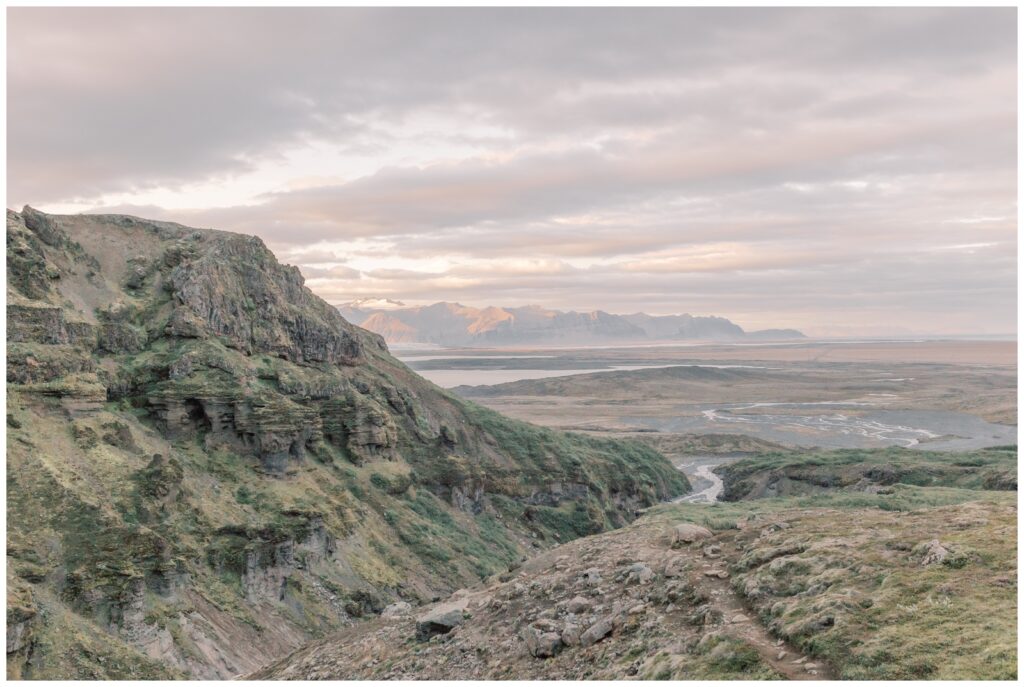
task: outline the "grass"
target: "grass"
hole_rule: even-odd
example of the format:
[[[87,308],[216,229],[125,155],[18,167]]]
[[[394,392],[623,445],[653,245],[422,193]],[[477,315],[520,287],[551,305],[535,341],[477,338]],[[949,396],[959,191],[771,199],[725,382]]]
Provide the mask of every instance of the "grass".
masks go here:
[[[997,447],[967,452],[934,452],[895,448],[801,452],[797,451],[781,451],[764,453],[720,467],[717,471],[725,483],[724,499],[731,500],[776,495],[782,496],[811,494],[832,489],[860,489],[869,484],[880,486],[898,484],[978,489],[1016,490],[1016,447]]]
[[[330,601],[370,587],[383,598],[427,599],[506,570],[539,542],[549,545],[625,523],[636,509],[688,491],[686,479],[658,452],[640,444],[564,434],[515,422],[435,388],[376,347],[371,339],[336,320],[331,306],[296,288],[295,271],[278,267],[270,254],[244,239],[179,239],[152,229],[140,230],[137,247],[150,270],[143,284],[89,307],[100,325],[107,348],[18,344],[9,349],[15,375],[8,387],[8,549],[10,566],[25,584],[26,598],[49,602],[33,661],[65,669],[47,675],[66,678],[131,676],[113,657],[77,665],[57,658],[89,644],[61,631],[86,627],[98,641],[137,609],[175,630],[170,651],[194,652],[188,629],[204,625],[174,620],[197,615],[229,636],[252,638],[254,606],[244,595],[253,567],[270,558],[287,568],[283,599],[258,607],[261,626],[280,626],[291,642],[347,621]],[[31,231],[15,231],[14,282],[20,301],[57,298],[45,280],[58,273],[67,285],[77,284],[83,267],[112,289],[121,276],[104,274],[70,243],[43,249]],[[172,269],[177,277],[195,276],[221,308],[220,317],[185,312],[170,286]],[[366,354],[338,365],[320,362],[320,351],[303,350],[300,365],[294,351],[338,335],[341,327]],[[189,591],[175,605],[156,598],[171,577]],[[218,251],[181,265],[183,251],[199,251],[207,241]],[[289,454],[284,471],[259,459]],[[83,314],[64,304],[66,319],[77,323]],[[285,287],[290,291],[271,309],[264,306]],[[172,323],[183,336],[165,335]]]
[[[782,677],[763,660],[757,650],[743,639],[723,634],[713,633],[705,635],[702,640],[689,646],[687,651],[679,653],[660,652],[646,659],[638,677],[649,680],[777,680]]]
[[[896,484],[886,493],[853,492],[835,489],[805,495],[719,503],[711,506],[676,504],[655,507],[639,526],[662,526],[676,522],[700,523],[735,539],[743,559],[730,560],[733,586],[752,606],[769,629],[832,665],[844,679],[1016,679],[1016,493],[1002,491]],[[943,563],[923,565],[927,542],[938,539],[950,554]],[[961,467],[965,456],[939,455],[937,465]],[[974,469],[1005,465],[985,451]],[[958,482],[978,483],[958,473]]]
[[[683,494],[691,489],[684,475],[674,468],[656,450],[635,440],[612,440],[569,432],[559,432],[508,418],[481,406],[460,399],[456,401],[468,417],[515,461],[519,485],[548,480],[559,480],[584,484],[601,495],[636,492],[649,505],[669,497]]]

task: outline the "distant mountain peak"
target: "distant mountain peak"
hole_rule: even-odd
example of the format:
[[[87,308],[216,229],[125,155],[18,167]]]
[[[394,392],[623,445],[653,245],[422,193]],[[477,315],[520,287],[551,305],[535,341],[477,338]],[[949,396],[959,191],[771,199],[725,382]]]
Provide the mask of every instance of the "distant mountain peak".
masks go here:
[[[426,306],[403,307],[390,305],[398,302],[388,300],[388,307],[375,307],[366,299],[339,306],[340,313],[349,321],[382,335],[390,343],[425,343],[454,346],[475,345],[538,345],[549,344],[574,345],[692,340],[725,341],[805,338],[802,333],[791,329],[773,329],[749,332],[725,318],[717,316],[670,315],[658,316],[640,312],[626,315],[612,314],[600,309],[586,312],[554,310],[535,304],[516,307],[490,306],[479,308],[451,302],[439,302]]]

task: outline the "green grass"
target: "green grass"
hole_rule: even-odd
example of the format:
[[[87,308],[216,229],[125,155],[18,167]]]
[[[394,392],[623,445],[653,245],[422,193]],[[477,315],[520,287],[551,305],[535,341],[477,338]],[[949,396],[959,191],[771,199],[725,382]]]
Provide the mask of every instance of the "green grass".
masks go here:
[[[660,527],[680,521],[705,524],[735,540],[739,550],[731,566],[733,588],[744,597],[768,628],[811,655],[826,660],[844,679],[1014,679],[1016,675],[1016,493],[896,484],[891,494],[852,493],[839,490],[812,495],[762,499],[702,506],[691,504],[663,505],[649,511],[649,517],[635,526]],[[944,563],[922,565],[927,543],[936,538],[951,552]],[[767,527],[780,522],[787,526],[780,529]]]
[[[650,505],[660,500],[689,492],[690,486],[685,476],[677,470],[657,451],[639,441],[603,439],[571,432],[559,432],[508,418],[481,406],[460,399],[456,400],[466,415],[516,462],[519,482],[534,483],[547,479],[582,483],[600,494],[637,493]]]
[[[934,452],[894,448],[862,450],[813,451],[809,452],[790,451],[765,453],[720,467],[717,471],[725,483],[724,499],[731,500],[760,497],[764,495],[808,495],[832,489],[859,489],[866,485],[887,486],[896,484],[974,489],[1016,490],[1016,447],[1000,447],[967,452]]]

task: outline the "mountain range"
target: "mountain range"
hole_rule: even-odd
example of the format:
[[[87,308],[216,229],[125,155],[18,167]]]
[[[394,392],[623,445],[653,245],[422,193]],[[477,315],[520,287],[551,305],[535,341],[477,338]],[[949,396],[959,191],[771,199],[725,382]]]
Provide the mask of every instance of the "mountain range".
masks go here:
[[[369,299],[337,305],[340,313],[352,323],[379,334],[390,343],[425,343],[449,346],[558,344],[575,345],[610,343],[664,342],[698,340],[717,341],[804,339],[803,333],[793,329],[771,329],[748,332],[726,318],[710,316],[674,315],[658,316],[639,313],[621,315],[599,311],[583,312],[552,310],[539,306],[474,308],[451,302],[440,302],[425,306],[407,307],[399,301]]]

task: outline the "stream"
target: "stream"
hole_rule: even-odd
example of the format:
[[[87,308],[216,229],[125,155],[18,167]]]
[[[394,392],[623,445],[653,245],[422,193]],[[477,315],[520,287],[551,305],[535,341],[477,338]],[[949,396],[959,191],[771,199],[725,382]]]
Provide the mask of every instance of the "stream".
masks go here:
[[[712,471],[719,465],[737,460],[743,456],[730,454],[703,454],[705,455],[686,456],[673,461],[676,468],[685,474],[694,489],[688,494],[674,499],[672,503],[703,503],[708,504],[715,503],[720,496],[724,486],[721,478]]]

